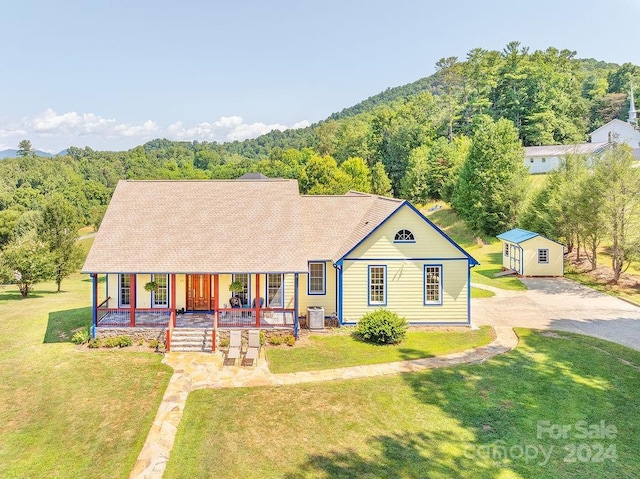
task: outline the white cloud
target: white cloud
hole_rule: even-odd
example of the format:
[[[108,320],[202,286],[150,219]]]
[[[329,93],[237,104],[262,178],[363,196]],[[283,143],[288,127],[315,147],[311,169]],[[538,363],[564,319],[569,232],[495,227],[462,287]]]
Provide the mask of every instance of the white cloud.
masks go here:
[[[154,138],[168,138],[174,140],[191,140],[223,142],[250,139],[277,129],[281,131],[291,128],[304,128],[310,124],[307,120],[301,121],[290,127],[279,123],[268,124],[261,122],[248,123],[240,116],[224,116],[212,122],[203,122],[186,126],[182,121],[178,121],[164,128],[152,120],[136,123],[121,123],[113,118],[106,118],[94,113],[80,113],[72,111],[59,114],[52,109],[47,109],[37,115],[12,123],[0,118],[0,137],[4,140],[2,145],[7,144],[14,149],[21,139],[30,139],[36,148],[58,151],[69,146],[89,146],[95,149],[108,149],[113,150],[128,149]]]

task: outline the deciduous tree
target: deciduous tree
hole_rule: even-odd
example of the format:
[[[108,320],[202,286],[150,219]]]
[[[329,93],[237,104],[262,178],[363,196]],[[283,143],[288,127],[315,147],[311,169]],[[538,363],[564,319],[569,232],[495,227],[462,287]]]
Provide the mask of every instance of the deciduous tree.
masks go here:
[[[32,236],[15,240],[5,247],[0,257],[2,262],[2,270],[0,270],[3,277],[4,281],[17,283],[22,296],[27,297],[33,286],[38,283],[51,279],[53,276],[55,268],[51,254],[47,245],[43,242]]]

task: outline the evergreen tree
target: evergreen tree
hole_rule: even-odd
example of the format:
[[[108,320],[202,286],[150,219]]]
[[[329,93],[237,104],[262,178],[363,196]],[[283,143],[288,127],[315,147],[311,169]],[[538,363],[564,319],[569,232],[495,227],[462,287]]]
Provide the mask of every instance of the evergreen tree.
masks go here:
[[[371,193],[382,196],[392,196],[391,182],[389,178],[386,173],[384,166],[381,162],[376,162],[373,167],[371,174]]]
[[[478,232],[494,236],[515,225],[519,211],[525,198],[525,191],[528,172],[524,165],[524,150],[518,137],[518,133],[511,121],[502,119],[495,122],[489,117],[485,115],[476,118],[470,153],[462,167],[453,198],[453,206],[470,227]]]

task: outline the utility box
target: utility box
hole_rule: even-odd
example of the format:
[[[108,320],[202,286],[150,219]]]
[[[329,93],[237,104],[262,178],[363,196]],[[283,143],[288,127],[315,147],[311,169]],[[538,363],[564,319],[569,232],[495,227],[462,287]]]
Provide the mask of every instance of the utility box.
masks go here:
[[[319,330],[325,328],[324,319],[324,308],[317,306],[309,306],[307,309],[308,325],[311,330]]]

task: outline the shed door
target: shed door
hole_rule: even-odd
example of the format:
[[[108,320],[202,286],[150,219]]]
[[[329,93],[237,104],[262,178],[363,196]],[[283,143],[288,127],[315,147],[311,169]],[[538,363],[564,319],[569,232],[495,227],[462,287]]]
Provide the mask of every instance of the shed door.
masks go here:
[[[211,275],[187,275],[187,310],[202,311],[210,310],[211,290]]]

